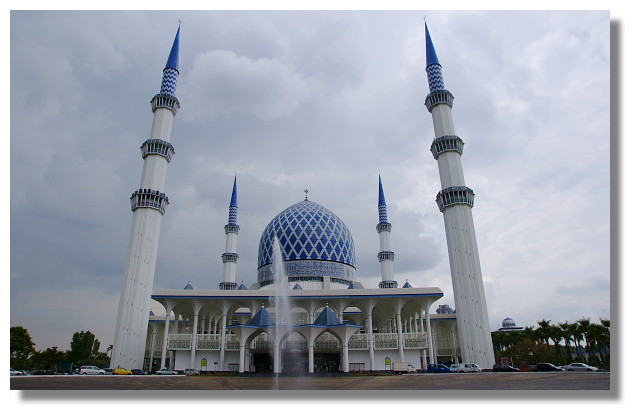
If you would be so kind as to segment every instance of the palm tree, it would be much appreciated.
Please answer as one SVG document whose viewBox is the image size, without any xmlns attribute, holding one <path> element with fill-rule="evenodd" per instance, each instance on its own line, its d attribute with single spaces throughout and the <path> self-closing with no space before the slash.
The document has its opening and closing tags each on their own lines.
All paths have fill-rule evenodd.
<svg viewBox="0 0 635 415">
<path fill-rule="evenodd" d="M 546 328 L 546 333 L 549 337 L 554 343 L 556 351 L 556 354 L 558 365 L 561 365 L 560 342 L 563 337 L 563 332 L 559 325 L 551 325 Z"/>
<path fill-rule="evenodd" d="M 572 340 L 573 342 L 573 334 L 575 325 L 571 324 L 567 321 L 564 323 L 560 323 L 558 324 L 562 332 L 562 338 L 564 341 L 566 350 L 567 358 L 567 364 L 572 362 L 571 345 Z"/>
<path fill-rule="evenodd" d="M 543 342 L 547 345 L 549 345 L 549 341 L 550 337 L 549 334 L 549 328 L 551 327 L 550 322 L 552 320 L 546 320 L 543 318 L 542 320 L 537 322 L 538 326 L 539 326 L 535 331 L 537 339 Z"/>
<path fill-rule="evenodd" d="M 576 321 L 579 323 L 580 330 L 581 332 L 585 342 L 588 345 L 589 330 L 591 325 L 590 318 L 586 317 L 584 317 Z"/>
<path fill-rule="evenodd" d="M 107 355 L 108 355 L 108 353 L 112 351 L 113 347 L 113 345 L 111 344 L 107 347 L 106 351 Z M 110 357 L 111 357 L 111 356 L 107 356 Z"/>
</svg>

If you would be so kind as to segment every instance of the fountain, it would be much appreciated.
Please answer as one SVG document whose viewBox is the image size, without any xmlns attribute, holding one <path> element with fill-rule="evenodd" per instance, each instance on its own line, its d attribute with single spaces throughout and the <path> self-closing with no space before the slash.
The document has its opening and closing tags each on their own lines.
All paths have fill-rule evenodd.
<svg viewBox="0 0 635 415">
<path fill-rule="evenodd" d="M 274 367 L 274 372 L 277 384 L 277 375 L 282 372 L 282 357 L 281 342 L 282 338 L 287 332 L 286 328 L 293 325 L 289 297 L 289 289 L 288 278 L 286 274 L 280 246 L 277 236 L 273 242 L 272 268 L 274 275 L 274 295 L 271 302 L 275 308 L 275 317 L 273 355 Z"/>
</svg>

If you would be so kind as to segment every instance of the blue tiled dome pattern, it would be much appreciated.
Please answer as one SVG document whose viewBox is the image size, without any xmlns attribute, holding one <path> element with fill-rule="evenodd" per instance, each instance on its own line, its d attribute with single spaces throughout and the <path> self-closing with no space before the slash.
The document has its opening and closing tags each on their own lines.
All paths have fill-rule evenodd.
<svg viewBox="0 0 635 415">
<path fill-rule="evenodd" d="M 427 67 L 426 70 L 428 76 L 428 80 L 430 92 L 432 92 L 445 89 L 443 80 L 442 69 L 440 64 L 432 64 Z"/>
<path fill-rule="evenodd" d="M 308 200 L 304 200 L 284 210 L 271 221 L 265 229 L 261 237 L 258 256 L 258 264 L 259 268 L 272 262 L 273 238 L 278 237 L 284 261 L 305 260 L 315 260 L 339 262 L 355 267 L 355 252 L 353 239 L 344 222 L 329 210 L 318 204 Z"/>
<path fill-rule="evenodd" d="M 177 81 L 179 73 L 178 70 L 171 68 L 165 68 L 163 72 L 163 77 L 161 87 L 160 94 L 166 94 L 174 96 L 176 91 Z"/>
</svg>

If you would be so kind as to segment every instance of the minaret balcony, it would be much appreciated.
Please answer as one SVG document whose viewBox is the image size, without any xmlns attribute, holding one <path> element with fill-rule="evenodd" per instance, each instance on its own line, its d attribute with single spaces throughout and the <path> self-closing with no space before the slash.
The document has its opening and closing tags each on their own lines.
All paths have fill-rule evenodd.
<svg viewBox="0 0 635 415">
<path fill-rule="evenodd" d="M 238 286 L 237 283 L 233 282 L 221 282 L 219 285 L 220 290 L 236 290 Z"/>
<path fill-rule="evenodd" d="M 151 99 L 152 111 L 155 112 L 159 108 L 165 108 L 171 110 L 174 116 L 176 116 L 176 114 L 180 108 L 180 104 L 178 100 L 175 96 L 168 94 L 157 94 Z"/>
<path fill-rule="evenodd" d="M 425 104 L 429 112 L 431 112 L 433 107 L 440 104 L 446 104 L 451 108 L 453 105 L 453 101 L 454 97 L 449 91 L 445 90 L 436 90 L 427 95 L 425 102 Z"/>
<path fill-rule="evenodd" d="M 234 224 L 228 224 L 224 227 L 226 235 L 227 234 L 230 233 L 235 233 L 237 234 L 239 232 L 240 228 L 238 225 Z"/>
<path fill-rule="evenodd" d="M 386 222 L 381 222 L 377 224 L 376 229 L 378 233 L 385 232 L 390 232 L 391 230 L 392 225 L 390 223 Z"/>
<path fill-rule="evenodd" d="M 381 289 L 390 288 L 398 288 L 398 283 L 395 281 L 381 281 L 379 284 L 379 288 Z"/>
<path fill-rule="evenodd" d="M 473 208 L 475 195 L 472 189 L 464 186 L 453 186 L 442 190 L 437 194 L 436 201 L 441 212 L 443 212 L 446 207 L 457 204 L 466 204 Z"/>
<path fill-rule="evenodd" d="M 393 251 L 382 251 L 378 253 L 377 257 L 380 262 L 387 261 L 387 260 L 394 261 L 394 259 L 395 255 Z"/>
<path fill-rule="evenodd" d="M 131 197 L 131 207 L 133 212 L 139 208 L 149 208 L 159 210 L 163 215 L 169 202 L 169 200 L 165 193 L 162 193 L 157 190 L 147 189 L 139 189 L 134 192 Z"/>
<path fill-rule="evenodd" d="M 239 258 L 238 254 L 234 253 L 223 253 L 221 257 L 222 257 L 222 261 L 223 263 L 230 262 L 237 262 Z"/>
<path fill-rule="evenodd" d="M 175 154 L 174 148 L 171 143 L 160 139 L 148 139 L 142 144 L 141 149 L 143 159 L 150 155 L 158 155 L 163 157 L 169 162 L 171 161 L 171 157 Z"/>
<path fill-rule="evenodd" d="M 455 135 L 445 135 L 435 139 L 432 143 L 430 150 L 436 160 L 441 153 L 449 151 L 453 151 L 458 152 L 461 156 L 463 153 L 464 143 L 462 139 Z"/>
</svg>

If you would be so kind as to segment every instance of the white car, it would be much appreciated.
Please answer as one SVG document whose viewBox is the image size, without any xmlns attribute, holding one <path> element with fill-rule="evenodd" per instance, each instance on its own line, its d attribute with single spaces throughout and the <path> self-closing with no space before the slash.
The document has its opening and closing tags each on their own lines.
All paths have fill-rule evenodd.
<svg viewBox="0 0 635 415">
<path fill-rule="evenodd" d="M 175 375 L 178 373 L 175 371 L 173 371 L 166 368 L 165 368 L 155 371 L 156 375 Z"/>
<path fill-rule="evenodd" d="M 474 363 L 458 363 L 460 364 L 455 364 L 451 365 L 450 369 L 454 372 L 456 373 L 475 372 L 480 372 L 482 371 L 480 367 L 476 364 Z"/>
<path fill-rule="evenodd" d="M 20 370 L 16 370 L 12 368 L 10 368 L 10 376 L 21 376 L 26 374 L 24 372 Z"/>
<path fill-rule="evenodd" d="M 594 371 L 598 371 L 600 370 L 596 367 L 587 365 L 588 364 L 580 363 L 571 363 L 571 364 L 564 366 L 560 367 L 565 371 L 588 371 L 586 372 Z"/>
<path fill-rule="evenodd" d="M 95 366 L 81 366 L 79 373 L 81 375 L 105 375 L 105 370 Z"/>
</svg>

